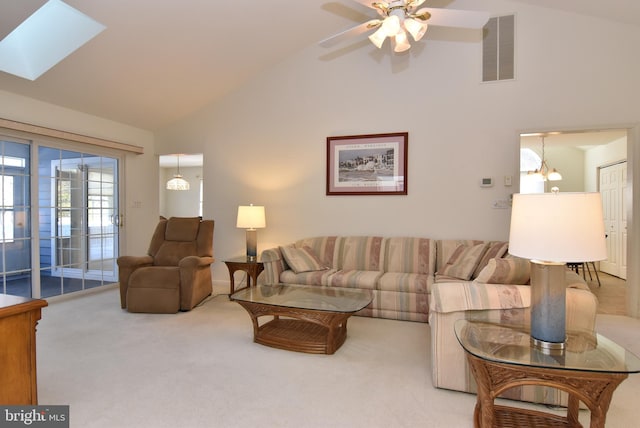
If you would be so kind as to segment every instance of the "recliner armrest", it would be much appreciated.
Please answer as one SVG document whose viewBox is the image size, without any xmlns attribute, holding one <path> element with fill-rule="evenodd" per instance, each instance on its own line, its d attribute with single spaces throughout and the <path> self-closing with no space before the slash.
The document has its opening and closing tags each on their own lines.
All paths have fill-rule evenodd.
<svg viewBox="0 0 640 428">
<path fill-rule="evenodd" d="M 202 257 L 194 256 L 187 256 L 180 260 L 178 264 L 179 268 L 194 268 L 211 265 L 214 261 L 213 257 L 206 256 Z"/>
<path fill-rule="evenodd" d="M 148 255 L 146 256 L 122 256 L 118 257 L 117 262 L 118 266 L 122 268 L 131 268 L 131 267 L 135 268 L 145 266 L 149 266 L 153 264 L 153 258 Z"/>
</svg>

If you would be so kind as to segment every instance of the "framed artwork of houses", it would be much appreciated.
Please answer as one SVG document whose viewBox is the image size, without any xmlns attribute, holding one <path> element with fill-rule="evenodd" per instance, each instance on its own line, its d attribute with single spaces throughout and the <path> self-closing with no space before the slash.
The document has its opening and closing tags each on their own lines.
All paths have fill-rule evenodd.
<svg viewBox="0 0 640 428">
<path fill-rule="evenodd" d="M 326 195 L 407 195 L 407 166 L 408 132 L 396 133 L 327 137 L 327 148 Z"/>
</svg>

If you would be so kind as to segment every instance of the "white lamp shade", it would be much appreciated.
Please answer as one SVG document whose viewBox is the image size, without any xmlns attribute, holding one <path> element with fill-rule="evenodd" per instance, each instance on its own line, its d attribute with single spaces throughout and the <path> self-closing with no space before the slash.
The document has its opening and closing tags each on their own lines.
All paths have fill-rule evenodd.
<svg viewBox="0 0 640 428">
<path fill-rule="evenodd" d="M 513 200 L 509 242 L 509 254 L 528 259 L 552 262 L 582 262 L 603 260 L 607 258 L 601 196 L 600 193 L 544 193 L 540 194 L 515 194 Z"/>
<path fill-rule="evenodd" d="M 406 33 L 403 29 L 394 37 L 395 46 L 394 44 L 394 51 L 400 53 L 398 52 L 403 52 L 407 50 L 411 47 L 409 43 L 407 38 Z"/>
<path fill-rule="evenodd" d="M 415 41 L 419 41 L 425 34 L 427 30 L 428 26 L 426 23 L 419 23 L 416 19 L 408 18 L 404 20 L 404 26 L 409 33 L 411 34 Z"/>
<path fill-rule="evenodd" d="M 176 174 L 175 176 L 166 183 L 166 189 L 169 190 L 190 190 L 190 186 L 189 182 L 182 178 L 182 176 L 178 174 Z"/>
<path fill-rule="evenodd" d="M 401 27 L 400 21 L 399 17 L 395 15 L 391 15 L 386 18 L 383 22 L 381 27 L 387 36 L 390 37 L 394 36 L 400 31 Z"/>
<path fill-rule="evenodd" d="M 251 229 L 262 228 L 266 228 L 266 223 L 265 210 L 264 206 L 258 206 L 251 205 L 247 206 L 238 206 L 237 224 L 237 228 Z"/>
<path fill-rule="evenodd" d="M 382 46 L 387 36 L 386 33 L 382 27 L 381 27 L 367 38 L 378 48 L 380 49 Z"/>
</svg>

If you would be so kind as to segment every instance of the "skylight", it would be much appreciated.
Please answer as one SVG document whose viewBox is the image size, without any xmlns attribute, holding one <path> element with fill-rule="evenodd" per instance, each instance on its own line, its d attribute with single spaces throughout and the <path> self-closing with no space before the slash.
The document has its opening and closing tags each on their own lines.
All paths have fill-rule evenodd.
<svg viewBox="0 0 640 428">
<path fill-rule="evenodd" d="M 59 0 L 50 0 L 10 33 L 0 43 L 0 70 L 30 80 L 35 80 L 105 29 L 105 26 L 91 18 Z"/>
</svg>

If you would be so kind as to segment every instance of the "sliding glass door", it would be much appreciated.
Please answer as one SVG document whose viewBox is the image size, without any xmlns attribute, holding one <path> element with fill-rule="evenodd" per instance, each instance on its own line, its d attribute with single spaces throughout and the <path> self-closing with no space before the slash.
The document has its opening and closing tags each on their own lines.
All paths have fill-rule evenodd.
<svg viewBox="0 0 640 428">
<path fill-rule="evenodd" d="M 49 297 L 117 282 L 118 233 L 118 175 L 119 158 L 80 151 L 74 151 L 42 144 L 0 138 L 0 199 L 2 203 L 0 211 L 0 277 L 2 281 L 0 293 L 37 297 Z"/>
<path fill-rule="evenodd" d="M 31 261 L 32 239 L 31 214 L 30 146 L 27 142 L 13 141 L 5 141 L 0 138 L 0 199 L 2 205 L 0 209 L 0 248 L 1 252 L 0 269 L 0 276 L 1 280 L 0 289 L 2 293 L 27 296 L 31 296 L 32 265 Z"/>
</svg>

